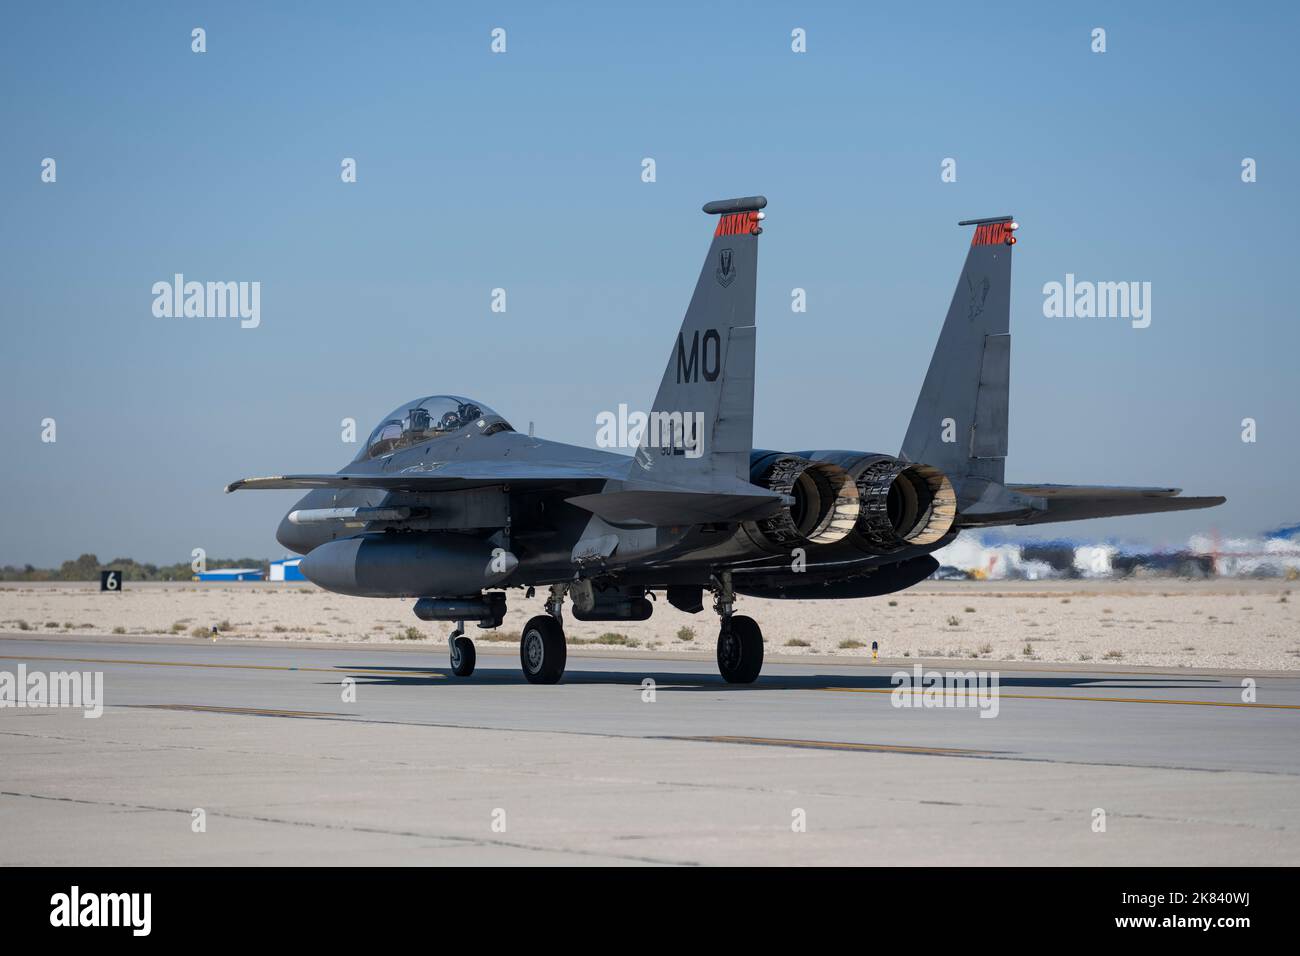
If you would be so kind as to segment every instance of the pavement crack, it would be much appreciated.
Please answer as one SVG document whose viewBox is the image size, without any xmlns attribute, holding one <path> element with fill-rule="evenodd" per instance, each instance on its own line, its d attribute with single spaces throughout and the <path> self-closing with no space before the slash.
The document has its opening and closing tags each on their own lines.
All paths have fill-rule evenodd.
<svg viewBox="0 0 1300 956">
<path fill-rule="evenodd" d="M 321 830 L 369 834 L 442 841 L 459 846 L 504 848 L 648 864 L 678 866 L 698 866 L 696 861 L 667 859 L 637 854 L 624 854 L 574 848 L 557 847 L 485 837 L 473 837 L 402 829 L 300 820 L 254 813 L 240 814 L 208 809 L 207 816 L 215 818 Z M 27 792 L 0 790 L 0 797 L 40 800 L 137 812 L 152 812 L 191 815 L 193 809 L 105 800 L 97 800 Z"/>
</svg>

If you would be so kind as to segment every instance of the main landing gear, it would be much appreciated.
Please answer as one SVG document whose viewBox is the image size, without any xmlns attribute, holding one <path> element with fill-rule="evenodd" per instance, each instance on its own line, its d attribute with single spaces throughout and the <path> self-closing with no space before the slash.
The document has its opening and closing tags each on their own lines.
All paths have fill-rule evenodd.
<svg viewBox="0 0 1300 956">
<path fill-rule="evenodd" d="M 764 653 L 762 632 L 758 624 L 750 617 L 734 614 L 735 595 L 729 572 L 723 572 L 713 580 L 714 608 L 721 621 L 717 645 L 717 661 L 720 674 L 726 682 L 736 684 L 754 683 L 761 671 Z M 521 668 L 527 681 L 536 684 L 556 684 L 563 678 L 567 661 L 567 648 L 562 619 L 562 606 L 569 589 L 565 583 L 551 586 L 544 614 L 531 618 L 524 627 L 520 643 Z M 449 637 L 452 673 L 459 677 L 469 677 L 475 669 L 476 655 L 473 641 L 464 635 L 464 621 L 459 621 Z"/>
<path fill-rule="evenodd" d="M 567 648 L 562 621 L 562 607 L 567 588 L 562 583 L 551 586 L 551 595 L 546 604 L 546 614 L 537 616 L 529 620 L 522 632 L 520 647 L 521 666 L 525 677 L 532 684 L 556 684 L 562 678 L 567 660 Z"/>
<path fill-rule="evenodd" d="M 734 614 L 734 593 L 729 572 L 723 572 L 719 579 L 715 579 L 715 593 L 714 610 L 722 618 L 717 645 L 717 660 L 720 673 L 726 682 L 742 684 L 752 683 L 758 678 L 763 660 L 763 639 L 760 627 L 751 617 Z"/>
</svg>

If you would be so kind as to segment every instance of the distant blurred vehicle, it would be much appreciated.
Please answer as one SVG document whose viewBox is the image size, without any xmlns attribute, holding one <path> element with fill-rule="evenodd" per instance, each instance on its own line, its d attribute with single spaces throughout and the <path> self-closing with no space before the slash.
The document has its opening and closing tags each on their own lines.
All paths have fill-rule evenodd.
<svg viewBox="0 0 1300 956">
<path fill-rule="evenodd" d="M 946 565 L 941 567 L 932 575 L 932 580 L 967 580 L 971 577 L 967 572 L 955 567 Z"/>
</svg>

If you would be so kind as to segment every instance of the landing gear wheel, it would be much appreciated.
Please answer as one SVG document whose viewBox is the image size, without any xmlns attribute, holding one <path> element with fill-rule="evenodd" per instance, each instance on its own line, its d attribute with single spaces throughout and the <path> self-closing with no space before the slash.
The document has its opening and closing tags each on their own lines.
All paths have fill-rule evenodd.
<svg viewBox="0 0 1300 956">
<path fill-rule="evenodd" d="M 537 684 L 556 684 L 564 674 L 567 657 L 567 649 L 562 625 L 549 615 L 540 615 L 529 620 L 522 633 L 520 649 L 521 663 L 524 675 L 529 682 Z"/>
<path fill-rule="evenodd" d="M 454 675 L 460 677 L 468 677 L 473 673 L 476 663 L 476 652 L 474 642 L 469 638 L 464 636 L 454 637 L 451 643 L 451 668 Z"/>
<path fill-rule="evenodd" d="M 763 641 L 760 627 L 753 619 L 746 616 L 734 615 L 722 625 L 717 644 L 717 659 L 721 676 L 729 683 L 752 683 L 759 675 L 763 660 Z"/>
</svg>

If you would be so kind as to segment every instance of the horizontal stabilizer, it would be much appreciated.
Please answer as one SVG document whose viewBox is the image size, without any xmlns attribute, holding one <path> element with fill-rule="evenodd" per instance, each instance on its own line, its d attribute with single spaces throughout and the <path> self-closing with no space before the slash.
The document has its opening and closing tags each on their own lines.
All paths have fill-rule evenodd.
<svg viewBox="0 0 1300 956">
<path fill-rule="evenodd" d="M 1180 494 L 1181 489 L 1175 488 L 1130 486 L 1109 486 L 1046 484 L 1007 484 L 1009 489 L 1020 494 L 1056 499 L 1067 498 L 1090 498 L 1097 499 L 1130 498 L 1170 497 Z"/>
<path fill-rule="evenodd" d="M 1173 497 L 1162 498 L 1158 497 L 1107 498 L 1095 499 L 1076 498 L 1052 501 L 1046 511 L 1036 512 L 1026 520 L 1016 524 L 1037 524 L 1154 513 L 1159 513 L 1210 508 L 1224 503 L 1227 499 L 1220 496 L 1183 498 Z"/>
<path fill-rule="evenodd" d="M 1008 486 L 1012 492 L 1041 499 L 1047 506 L 1015 522 L 1021 525 L 1060 522 L 1096 518 L 1202 509 L 1217 506 L 1227 501 L 1223 496 L 1191 497 L 1178 497 L 1180 489 L 1159 487 L 1099 486 L 1013 484 Z"/>
</svg>

